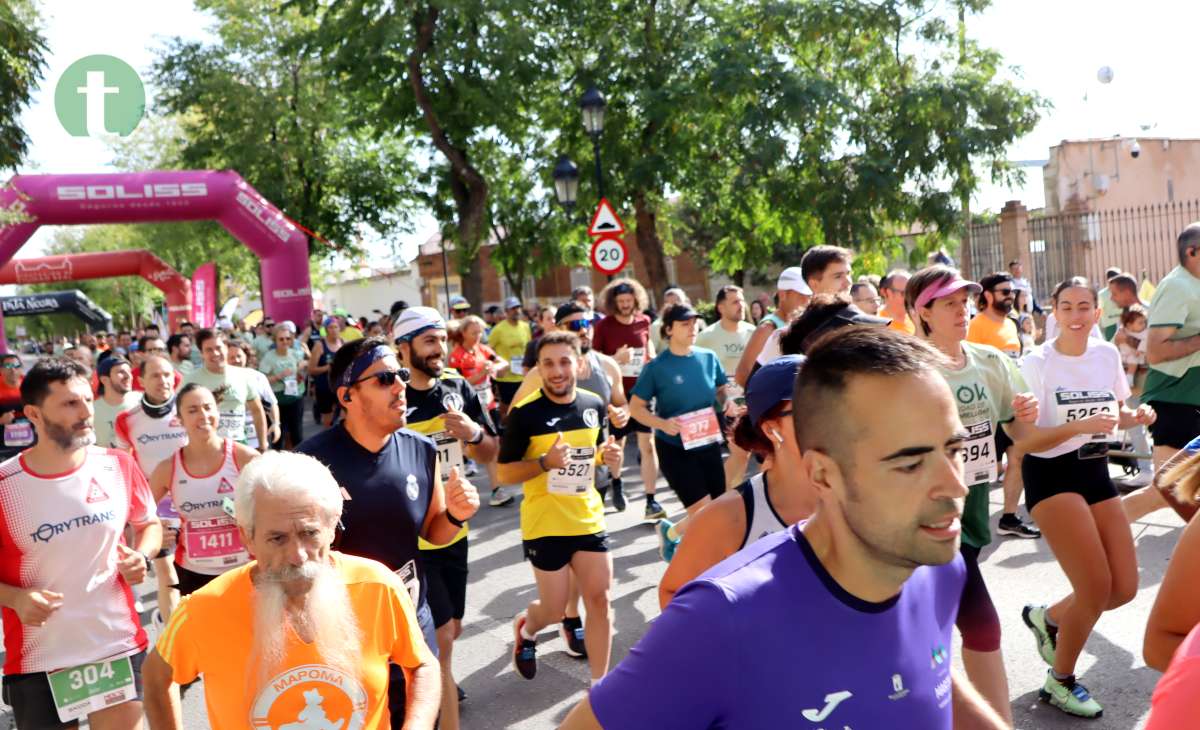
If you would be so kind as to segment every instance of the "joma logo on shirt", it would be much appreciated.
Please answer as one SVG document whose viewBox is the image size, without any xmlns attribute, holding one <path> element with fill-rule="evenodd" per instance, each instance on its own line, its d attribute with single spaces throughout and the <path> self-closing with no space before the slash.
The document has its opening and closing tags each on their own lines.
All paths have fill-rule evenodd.
<svg viewBox="0 0 1200 730">
<path fill-rule="evenodd" d="M 111 511 L 89 515 L 83 515 L 59 523 L 43 523 L 30 535 L 34 542 L 48 542 L 55 537 L 78 527 L 84 527 L 113 520 L 115 514 Z"/>
</svg>

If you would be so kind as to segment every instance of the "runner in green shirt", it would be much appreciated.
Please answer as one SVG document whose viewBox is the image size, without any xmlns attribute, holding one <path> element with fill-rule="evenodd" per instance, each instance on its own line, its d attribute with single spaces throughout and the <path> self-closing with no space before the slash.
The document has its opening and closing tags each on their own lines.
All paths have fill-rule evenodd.
<svg viewBox="0 0 1200 730">
<path fill-rule="evenodd" d="M 755 328 L 745 319 L 746 305 L 743 290 L 738 286 L 728 285 L 721 288 L 716 295 L 715 305 L 720 317 L 717 321 L 703 329 L 697 336 L 695 345 L 715 351 L 727 375 L 735 372 Z M 743 481 L 749 460 L 749 454 L 731 439 L 727 442 L 730 454 L 723 464 L 727 489 L 732 489 Z M 745 404 L 743 387 L 730 379 L 727 385 L 725 397 L 734 400 L 739 409 Z M 718 414 L 724 419 L 723 411 Z"/>
<path fill-rule="evenodd" d="M 253 419 L 261 450 L 266 451 L 269 444 L 265 414 L 255 384 L 255 377 L 252 371 L 226 364 L 228 351 L 222 334 L 210 329 L 202 329 L 196 335 L 197 346 L 202 354 L 202 365 L 185 377 L 184 384 L 194 382 L 204 386 L 218 396 L 220 413 L 218 432 L 223 436 L 245 444 L 245 415 L 248 411 Z"/>
<path fill-rule="evenodd" d="M 509 363 L 507 371 L 495 378 L 501 418 L 505 416 L 515 394 L 523 379 L 524 373 L 522 366 L 526 346 L 532 339 L 532 333 L 529 323 L 520 319 L 521 307 L 520 301 L 515 297 L 510 297 L 504 301 L 505 319 L 498 323 L 493 327 L 488 339 L 488 345 L 503 359 Z"/>
</svg>

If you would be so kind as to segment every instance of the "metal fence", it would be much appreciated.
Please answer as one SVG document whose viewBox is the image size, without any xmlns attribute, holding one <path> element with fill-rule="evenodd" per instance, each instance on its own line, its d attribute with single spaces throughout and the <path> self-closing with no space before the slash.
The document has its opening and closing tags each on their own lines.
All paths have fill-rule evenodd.
<svg viewBox="0 0 1200 730">
<path fill-rule="evenodd" d="M 1187 225 L 1200 219 L 1200 199 L 1150 205 L 1100 212 L 1066 213 L 1050 216 L 1031 216 L 1024 227 L 1018 227 L 1018 243 L 1028 247 L 1030 267 L 1026 273 L 1038 299 L 1045 299 L 1057 283 L 1071 275 L 1083 275 L 1098 283 L 1104 281 L 1104 271 L 1112 266 L 1132 274 L 1140 281 L 1147 280 L 1156 283 L 1177 264 L 1175 241 L 1180 231 Z M 972 226 L 970 236 L 971 254 L 969 275 L 976 279 L 991 272 L 1007 270 L 1001 238 L 1001 223 Z"/>
</svg>

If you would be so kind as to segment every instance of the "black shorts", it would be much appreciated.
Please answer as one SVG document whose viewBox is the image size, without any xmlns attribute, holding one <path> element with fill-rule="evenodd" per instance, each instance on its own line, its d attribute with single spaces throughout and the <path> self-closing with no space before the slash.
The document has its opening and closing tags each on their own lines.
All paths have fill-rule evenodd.
<svg viewBox="0 0 1200 730">
<path fill-rule="evenodd" d="M 464 538 L 447 547 L 431 550 L 421 550 L 419 554 L 426 582 L 427 598 L 432 614 L 435 627 L 440 627 L 452 619 L 463 619 L 465 611 L 465 603 L 468 574 L 468 538 Z"/>
<path fill-rule="evenodd" d="M 187 569 L 176 563 L 175 568 L 178 580 L 175 586 L 180 592 L 181 596 L 187 596 L 197 591 L 219 576 L 220 575 L 210 575 L 198 573 Z"/>
<path fill-rule="evenodd" d="M 511 403 L 521 384 L 521 381 L 511 382 L 495 381 L 498 399 L 501 404 L 507 405 Z"/>
<path fill-rule="evenodd" d="M 707 496 L 716 499 L 725 493 L 724 468 L 720 444 L 710 444 L 689 451 L 655 437 L 655 447 L 659 461 L 659 467 L 669 486 L 677 495 L 685 507 L 689 507 Z"/>
<path fill-rule="evenodd" d="M 1038 502 L 1055 495 L 1065 493 L 1080 494 L 1090 506 L 1119 496 L 1108 471 L 1109 462 L 1107 458 L 1080 459 L 1076 450 L 1053 458 L 1043 458 L 1031 455 L 1023 456 L 1022 469 L 1026 507 L 1031 513 Z"/>
<path fill-rule="evenodd" d="M 1002 425 L 997 427 L 994 439 L 997 460 L 1000 460 L 1011 446 L 1013 446 L 1013 442 Z"/>
<path fill-rule="evenodd" d="M 638 421 L 631 416 L 626 424 L 622 429 L 611 425 L 610 433 L 615 439 L 620 440 L 632 433 L 644 433 L 648 434 L 652 433 L 652 429 Z"/>
<path fill-rule="evenodd" d="M 335 395 L 331 392 L 318 388 L 314 388 L 315 397 L 314 398 L 314 414 L 318 417 L 314 420 L 320 421 L 319 416 L 333 412 L 335 404 Z"/>
<path fill-rule="evenodd" d="M 524 556 L 536 569 L 550 572 L 557 571 L 569 564 L 573 554 L 580 551 L 604 553 L 610 551 L 610 542 L 607 532 L 600 532 L 588 535 L 570 536 L 551 536 L 522 541 Z"/>
<path fill-rule="evenodd" d="M 77 723 L 63 723 L 59 720 L 48 678 L 46 672 L 8 675 L 3 676 L 2 700 L 13 708 L 13 718 L 16 728 L 43 730 L 77 727 Z M 147 654 L 146 649 L 130 656 L 135 685 L 137 701 L 143 700 L 142 666 Z"/>
<path fill-rule="evenodd" d="M 1154 401 L 1147 403 L 1156 411 L 1157 419 L 1149 428 L 1155 446 L 1169 447 L 1177 450 L 1183 448 L 1200 433 L 1200 407 L 1193 405 L 1159 401 Z"/>
</svg>

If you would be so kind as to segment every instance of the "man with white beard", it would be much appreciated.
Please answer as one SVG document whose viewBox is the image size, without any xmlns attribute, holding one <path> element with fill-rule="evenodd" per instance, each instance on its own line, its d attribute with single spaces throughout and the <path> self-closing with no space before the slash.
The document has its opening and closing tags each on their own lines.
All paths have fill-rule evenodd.
<svg viewBox="0 0 1200 730">
<path fill-rule="evenodd" d="M 234 511 L 243 542 L 256 561 L 224 574 L 181 602 L 144 666 L 145 708 L 152 730 L 182 728 L 182 722 L 168 704 L 171 684 L 189 682 L 203 674 L 209 724 L 216 730 L 252 727 L 334 727 L 346 730 L 388 727 L 388 661 L 401 666 L 409 692 L 404 728 L 433 728 L 441 698 L 439 664 L 424 642 L 408 592 L 400 578 L 378 562 L 330 550 L 343 507 L 343 494 L 327 468 L 311 457 L 293 452 L 269 452 L 243 468 L 235 489 Z"/>
</svg>

